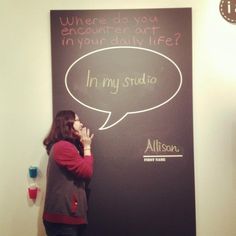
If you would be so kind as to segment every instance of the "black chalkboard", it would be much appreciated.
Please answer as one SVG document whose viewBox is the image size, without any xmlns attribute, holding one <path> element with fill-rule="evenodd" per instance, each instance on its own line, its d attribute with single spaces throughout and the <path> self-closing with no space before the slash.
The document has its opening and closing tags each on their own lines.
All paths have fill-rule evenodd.
<svg viewBox="0 0 236 236">
<path fill-rule="evenodd" d="M 102 236 L 106 235 L 119 236 L 141 235 L 156 236 L 195 236 L 195 210 L 193 142 L 192 107 L 192 59 L 191 8 L 176 8 L 172 9 L 99 10 L 51 10 L 52 77 L 53 81 L 53 114 L 62 109 L 71 109 L 77 112 L 84 125 L 89 127 L 95 135 L 93 146 L 93 150 L 95 157 L 95 170 L 93 178 L 90 183 L 89 212 L 89 225 L 86 231 L 85 236 Z"/>
</svg>

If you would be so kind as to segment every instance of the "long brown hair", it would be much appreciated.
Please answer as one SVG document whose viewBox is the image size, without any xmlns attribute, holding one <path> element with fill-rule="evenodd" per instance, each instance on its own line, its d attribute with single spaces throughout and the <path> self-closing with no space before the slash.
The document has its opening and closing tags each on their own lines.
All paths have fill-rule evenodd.
<svg viewBox="0 0 236 236">
<path fill-rule="evenodd" d="M 44 146 L 45 145 L 47 152 L 49 152 L 52 145 L 56 142 L 62 140 L 69 140 L 72 142 L 73 142 L 77 139 L 75 135 L 74 136 L 75 131 L 73 125 L 75 120 L 76 114 L 71 110 L 62 110 L 57 113 L 52 123 L 51 129 L 50 130 L 48 134 L 43 141 Z"/>
</svg>

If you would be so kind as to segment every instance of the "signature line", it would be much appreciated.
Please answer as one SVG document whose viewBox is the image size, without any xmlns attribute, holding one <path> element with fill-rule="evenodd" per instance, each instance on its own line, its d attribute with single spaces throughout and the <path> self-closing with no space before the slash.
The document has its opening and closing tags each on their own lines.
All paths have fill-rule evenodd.
<svg viewBox="0 0 236 236">
<path fill-rule="evenodd" d="M 152 157 L 183 157 L 183 155 L 143 155 L 143 158 Z"/>
</svg>

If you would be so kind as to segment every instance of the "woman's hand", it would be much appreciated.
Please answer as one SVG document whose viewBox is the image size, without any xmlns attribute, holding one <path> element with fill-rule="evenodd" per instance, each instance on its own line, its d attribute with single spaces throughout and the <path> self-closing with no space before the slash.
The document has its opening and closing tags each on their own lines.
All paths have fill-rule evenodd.
<svg viewBox="0 0 236 236">
<path fill-rule="evenodd" d="M 90 130 L 88 129 L 89 128 L 83 127 L 80 134 L 80 140 L 83 145 L 84 149 L 84 150 L 89 149 L 91 149 L 91 146 L 92 140 L 94 136 L 94 134 L 91 134 L 90 136 Z"/>
</svg>

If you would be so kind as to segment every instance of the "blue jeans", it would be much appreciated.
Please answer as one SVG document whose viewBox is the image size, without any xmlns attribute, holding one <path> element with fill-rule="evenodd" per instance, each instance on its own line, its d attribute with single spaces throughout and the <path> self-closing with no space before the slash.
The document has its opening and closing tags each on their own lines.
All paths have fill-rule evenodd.
<svg viewBox="0 0 236 236">
<path fill-rule="evenodd" d="M 47 236 L 82 236 L 83 232 L 85 229 L 86 225 L 73 225 L 57 223 L 53 223 L 45 221 L 43 222 L 44 224 Z"/>
</svg>

